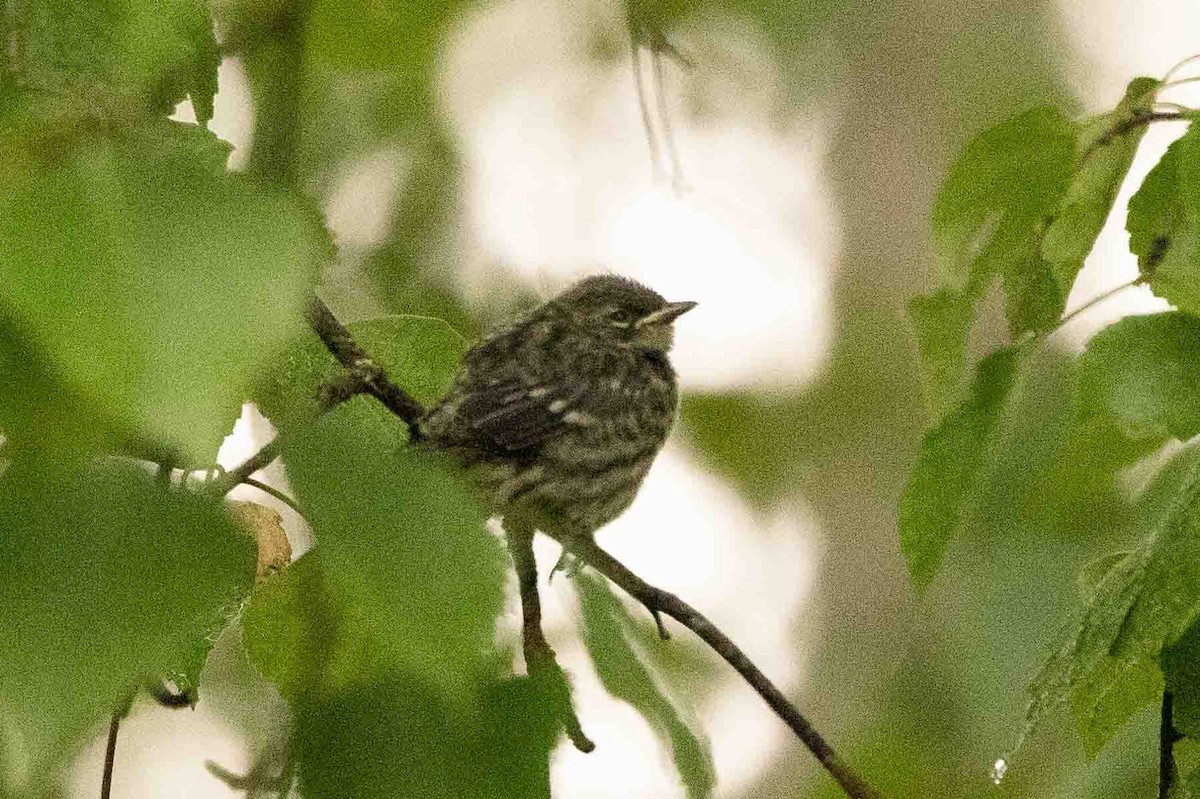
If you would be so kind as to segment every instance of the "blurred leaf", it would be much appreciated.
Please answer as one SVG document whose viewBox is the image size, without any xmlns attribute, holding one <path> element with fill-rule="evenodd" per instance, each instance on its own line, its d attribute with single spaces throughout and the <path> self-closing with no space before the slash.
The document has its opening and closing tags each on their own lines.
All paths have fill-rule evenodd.
<svg viewBox="0 0 1200 799">
<path fill-rule="evenodd" d="M 447 393 L 460 366 L 467 342 L 443 320 L 426 317 L 396 315 L 350 323 L 347 327 L 358 343 L 391 378 L 425 406 L 431 405 Z M 254 399 L 261 411 L 280 427 L 305 424 L 315 418 L 319 409 L 318 394 L 322 386 L 337 378 L 345 372 L 314 333 L 307 331 L 267 365 L 254 393 Z"/>
<path fill-rule="evenodd" d="M 1104 657 L 1096 661 L 1089 671 L 1080 675 L 1070 694 L 1071 711 L 1077 733 L 1088 757 L 1095 757 L 1126 723 L 1140 710 L 1148 705 L 1156 704 L 1162 696 L 1163 682 L 1162 674 L 1153 660 L 1137 659 L 1132 660 Z"/>
<path fill-rule="evenodd" d="M 351 616 L 368 624 L 389 662 L 451 692 L 464 689 L 479 671 L 493 647 L 494 622 L 502 606 L 502 586 L 505 563 L 501 546 L 484 528 L 485 515 L 473 490 L 459 481 L 427 452 L 402 450 L 402 433 L 392 442 L 378 437 L 378 430 L 361 424 L 351 408 L 339 407 L 298 438 L 284 459 L 304 513 L 321 545 L 323 571 L 334 594 L 346 603 Z"/>
<path fill-rule="evenodd" d="M 1065 300 L 1039 250 L 1043 227 L 1068 189 L 1075 164 L 1076 127 L 1054 108 L 1043 107 L 1024 112 L 984 131 L 967 144 L 947 176 L 934 203 L 932 225 L 942 287 L 975 302 L 996 274 L 1003 277 L 1008 318 L 1014 335 L 1050 326 L 1061 312 Z"/>
<path fill-rule="evenodd" d="M 1193 624 L 1180 638 L 1162 652 L 1160 661 L 1165 683 L 1165 690 L 1171 693 L 1173 698 L 1172 719 L 1175 729 L 1192 739 L 1200 739 L 1200 624 Z"/>
<path fill-rule="evenodd" d="M 311 550 L 280 573 L 269 576 L 257 585 L 240 617 L 241 635 L 248 656 L 260 673 L 277 688 L 282 696 L 292 704 L 306 692 L 322 686 L 326 679 L 325 670 L 332 655 L 337 628 L 337 619 L 325 584 L 318 550 Z"/>
<path fill-rule="evenodd" d="M 1156 665 L 1163 648 L 1171 645 L 1192 623 L 1200 609 L 1200 446 L 1193 445 L 1178 453 L 1159 474 L 1139 502 L 1137 528 L 1146 534 L 1138 548 L 1109 570 L 1090 597 L 1077 624 L 1030 685 L 1032 700 L 1025 717 L 1031 728 L 1064 703 L 1069 702 L 1086 752 L 1093 757 L 1126 720 L 1162 692 L 1162 681 Z"/>
<path fill-rule="evenodd" d="M 431 94 L 430 82 L 437 47 L 450 24 L 466 5 L 460 0 L 436 3 L 425 2 L 379 3 L 372 0 L 314 0 L 309 9 L 306 30 L 306 49 L 310 56 L 338 68 L 385 70 L 402 77 L 412 85 L 415 98 Z"/>
<path fill-rule="evenodd" d="M 94 141 L 53 164 L 15 163 L 0 188 L 0 278 L 5 288 L 0 308 L 15 329 L 50 361 L 42 367 L 91 406 L 92 413 L 41 420 L 85 435 L 95 416 L 110 418 L 133 433 L 172 444 L 196 461 L 209 461 L 237 413 L 257 362 L 292 338 L 302 322 L 299 310 L 330 247 L 316 213 L 297 198 L 222 172 L 226 145 L 197 127 L 163 122 L 118 140 Z"/>
<path fill-rule="evenodd" d="M 974 311 L 974 300 L 966 295 L 943 289 L 935 294 L 916 297 L 909 302 L 909 312 L 914 324 L 922 366 L 924 389 L 927 407 L 932 418 L 939 419 L 947 412 L 960 394 L 962 379 L 966 364 L 965 349 Z"/>
<path fill-rule="evenodd" d="M 1117 418 L 1133 436 L 1188 439 L 1200 432 L 1200 319 L 1182 311 L 1124 318 L 1096 334 L 1090 341 L 1081 359 L 1080 395 L 1082 412 L 1090 416 L 1105 410 Z"/>
<path fill-rule="evenodd" d="M 0 483 L 0 638 L 10 643 L 0 661 L 0 704 L 38 778 L 53 778 L 52 762 L 68 754 L 73 739 L 106 714 L 147 675 L 189 672 L 193 680 L 207 647 L 196 647 L 215 633 L 253 580 L 254 548 L 217 501 L 164 486 L 139 470 L 96 467 L 87 473 L 37 472 L 33 463 L 22 461 L 10 466 Z"/>
<path fill-rule="evenodd" d="M 707 741 L 695 733 L 682 718 L 680 712 L 663 692 L 626 637 L 622 620 L 627 614 L 625 608 L 612 594 L 604 581 L 583 570 L 574 576 L 584 622 L 583 637 L 603 686 L 613 696 L 626 702 L 641 713 L 662 741 L 671 747 L 676 764 L 689 797 L 711 797 L 715 781 L 715 771 Z"/>
<path fill-rule="evenodd" d="M 363 265 L 377 293 L 389 307 L 412 313 L 428 313 L 448 319 L 457 325 L 462 324 L 462 303 L 453 276 L 443 265 L 458 258 L 456 232 L 461 216 L 459 189 L 462 181 L 459 156 L 453 144 L 445 136 L 409 134 L 406 138 L 406 160 L 410 166 L 405 169 L 392 215 L 392 229 L 388 240 L 370 254 Z M 395 112 L 397 100 L 389 97 L 375 114 L 380 129 L 396 129 L 400 124 L 385 118 Z"/>
<path fill-rule="evenodd" d="M 216 93 L 219 56 L 205 0 L 44 0 L 34 3 L 13 4 L 5 13 L 15 15 L 14 27 L 19 38 L 17 68 L 22 83 L 45 93 L 75 96 L 69 102 L 92 107 L 90 111 L 103 113 L 105 103 L 116 105 L 132 100 L 157 113 L 168 113 L 176 103 L 190 95 L 200 123 L 208 122 L 212 114 L 212 96 Z"/>
<path fill-rule="evenodd" d="M 981 467 L 985 461 L 993 432 L 1002 415 L 1020 363 L 1020 351 L 1007 347 L 990 355 L 981 362 L 967 397 L 923 438 L 917 463 L 904 489 L 899 506 L 900 543 L 912 579 L 919 591 L 926 588 L 936 572 L 951 536 L 955 531 L 976 488 Z"/>
<path fill-rule="evenodd" d="M 455 703 L 430 689 L 427 683 L 394 673 L 332 698 L 303 700 L 296 711 L 296 740 L 300 766 L 300 791 L 313 799 L 420 797 L 426 799 L 548 799 L 549 795 L 548 752 L 556 737 L 558 721 L 530 682 L 521 678 L 474 686 L 471 703 Z"/>
<path fill-rule="evenodd" d="M 1059 293 L 1064 299 L 1069 293 L 1077 275 L 1112 209 L 1117 193 L 1127 174 L 1146 127 L 1137 125 L 1114 137 L 1110 132 L 1152 108 L 1160 81 L 1140 76 L 1129 83 L 1123 98 L 1114 111 L 1099 117 L 1085 129 L 1079 144 L 1080 162 L 1053 220 L 1046 230 L 1041 245 L 1041 254 L 1052 266 Z"/>
<path fill-rule="evenodd" d="M 1105 554 L 1092 560 L 1085 564 L 1077 578 L 1077 585 L 1081 599 L 1086 602 L 1092 599 L 1103 581 L 1114 568 L 1127 559 L 1131 553 L 1125 550 Z"/>
</svg>

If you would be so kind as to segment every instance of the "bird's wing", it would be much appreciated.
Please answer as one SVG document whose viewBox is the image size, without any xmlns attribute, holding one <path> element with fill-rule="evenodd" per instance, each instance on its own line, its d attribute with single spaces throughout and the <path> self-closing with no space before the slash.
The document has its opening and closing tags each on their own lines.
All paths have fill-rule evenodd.
<svg viewBox="0 0 1200 799">
<path fill-rule="evenodd" d="M 511 452 L 536 448 L 559 435 L 571 425 L 571 412 L 580 397 L 577 387 L 554 384 L 534 383 L 514 377 L 506 380 L 473 386 L 461 399 L 455 411 L 457 432 L 474 445 L 490 450 Z"/>
</svg>

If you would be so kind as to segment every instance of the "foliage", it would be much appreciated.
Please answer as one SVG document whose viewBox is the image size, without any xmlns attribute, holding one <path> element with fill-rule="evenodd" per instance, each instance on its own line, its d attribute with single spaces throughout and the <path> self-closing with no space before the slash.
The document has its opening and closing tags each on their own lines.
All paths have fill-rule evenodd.
<svg viewBox="0 0 1200 799">
<path fill-rule="evenodd" d="M 1112 206 L 1151 114 L 1161 81 L 1138 77 L 1112 112 L 1076 125 L 1051 108 L 1017 115 L 982 133 L 965 148 L 939 192 L 932 220 L 943 288 L 912 303 L 912 314 L 927 376 L 926 383 L 938 420 L 924 437 L 919 458 L 900 503 L 900 544 L 918 590 L 927 587 L 956 529 L 978 501 L 976 476 L 999 458 L 995 441 L 1016 424 L 1012 386 L 1021 380 L 1022 366 L 1014 353 L 1040 346 L 1060 324 L 1066 297 Z M 1140 709 L 1160 701 L 1165 688 L 1180 697 L 1177 729 L 1189 736 L 1195 733 L 1194 626 L 1200 607 L 1197 447 L 1193 442 L 1177 452 L 1138 499 L 1129 533 L 1141 540 L 1133 549 L 1095 560 L 1081 575 L 1082 608 L 1033 682 L 1026 722 L 1031 730 L 1060 708 L 1068 708 L 1088 756 L 1095 756 Z M 1200 317 L 1196 316 L 1200 276 L 1196 255 L 1196 128 L 1189 128 L 1152 170 L 1128 206 L 1127 227 L 1142 282 L 1179 309 L 1172 312 L 1124 319 L 1095 334 L 1076 363 L 1076 435 L 1082 441 L 1088 430 L 1108 430 L 1115 446 L 1121 436 L 1153 448 L 1200 434 Z M 969 392 L 955 399 L 967 335 L 984 284 L 997 273 L 1002 279 L 1010 325 L 1017 342 L 982 359 Z"/>
<path fill-rule="evenodd" d="M 303 306 L 334 252 L 314 201 L 343 160 L 402 141 L 416 161 L 394 210 L 394 236 L 365 255 L 363 266 L 385 303 L 412 313 L 354 322 L 349 329 L 398 383 L 426 403 L 442 395 L 464 349 L 459 330 L 476 322 L 448 292 L 441 260 L 458 204 L 459 152 L 438 118 L 434 75 L 440 51 L 468 4 L 260 0 L 17 0 L 0 10 L 0 346 L 0 609 L 0 634 L 13 645 L 0 660 L 0 796 L 52 795 L 68 756 L 148 679 L 195 687 L 214 634 L 235 615 L 252 662 L 291 705 L 301 788 L 306 796 L 547 797 L 551 751 L 561 741 L 561 695 L 511 672 L 512 654 L 494 643 L 508 563 L 470 490 L 430 453 L 408 448 L 403 426 L 360 398 L 317 420 L 319 392 L 342 372 L 304 325 Z M 1190 127 L 1152 170 L 1128 206 L 1126 222 L 1141 281 L 1176 310 L 1119 321 L 1096 335 L 1075 363 L 1057 463 L 1030 492 L 1042 508 L 1065 507 L 1133 458 L 1161 448 L 1172 456 L 1134 501 L 1126 550 L 1096 559 L 1080 575 L 1082 603 L 1031 686 L 1030 728 L 1067 709 L 1088 755 L 1095 755 L 1166 689 L 1173 695 L 1181 750 L 1200 744 L 1199 450 L 1190 440 L 1200 430 L 1200 130 Z M 1037 352 L 1062 322 L 1068 296 L 1128 173 L 1165 82 L 1137 77 L 1111 112 L 1081 121 L 1050 105 L 1031 108 L 993 125 L 966 144 L 939 191 L 931 215 L 938 287 L 910 304 L 931 421 L 899 504 L 900 548 L 918 591 L 931 591 L 964 526 L 997 506 L 991 478 L 1029 429 L 1027 391 Z M 250 541 L 216 499 L 149 476 L 133 460 L 206 466 L 248 397 L 289 437 L 285 465 L 320 547 L 252 589 Z M 646 716 L 693 798 L 714 793 L 712 753 L 671 689 L 712 675 L 712 663 L 677 643 L 665 656 L 604 585 L 579 574 L 583 637 L 605 689 Z M 833 438 L 814 416 L 848 415 L 847 392 L 800 398 L 690 397 L 686 404 L 692 441 L 764 510 L 791 496 L 808 463 L 796 441 L 828 458 Z M 702 15 L 731 8 L 753 20 L 779 53 L 804 50 L 818 29 L 854 45 L 880 33 L 841 23 L 835 4 L 630 2 L 623 9 L 636 43 L 669 50 L 676 30 Z M 230 147 L 208 130 L 223 50 L 243 60 L 258 112 L 251 166 L 243 175 L 226 170 Z M 1012 341 L 974 362 L 967 346 L 989 290 L 999 289 Z M 599 57 L 627 59 L 626 42 L 596 41 Z M 200 124 L 169 122 L 166 115 L 186 99 Z M 855 447 L 880 443 L 861 431 Z"/>
</svg>

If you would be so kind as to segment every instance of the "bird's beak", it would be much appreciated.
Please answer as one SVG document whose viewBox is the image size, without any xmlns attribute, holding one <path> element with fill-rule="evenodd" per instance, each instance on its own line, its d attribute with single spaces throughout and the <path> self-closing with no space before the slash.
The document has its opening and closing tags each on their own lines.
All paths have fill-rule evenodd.
<svg viewBox="0 0 1200 799">
<path fill-rule="evenodd" d="M 636 322 L 636 327 L 640 328 L 651 325 L 658 325 L 669 324 L 683 314 L 696 307 L 698 303 L 691 301 L 668 303 L 663 307 L 643 317 Z"/>
</svg>

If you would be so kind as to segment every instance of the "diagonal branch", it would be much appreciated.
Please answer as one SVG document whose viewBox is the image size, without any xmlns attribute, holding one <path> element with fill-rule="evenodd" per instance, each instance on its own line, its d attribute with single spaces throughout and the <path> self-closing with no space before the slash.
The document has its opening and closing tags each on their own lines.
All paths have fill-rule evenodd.
<svg viewBox="0 0 1200 799">
<path fill-rule="evenodd" d="M 307 316 L 310 325 L 328 349 L 350 374 L 351 381 L 357 381 L 359 388 L 358 393 L 367 393 L 379 400 L 386 408 L 408 425 L 410 434 L 414 441 L 420 438 L 417 422 L 424 413 L 424 408 L 418 401 L 391 381 L 384 372 L 354 340 L 348 330 L 334 315 L 325 303 L 314 295 L 309 301 Z"/>
<path fill-rule="evenodd" d="M 673 594 L 648 584 L 588 538 L 574 539 L 563 542 L 570 551 L 644 605 L 657 618 L 660 611 L 691 630 L 732 666 L 790 728 L 851 799 L 882 799 L 882 795 L 869 785 L 846 763 L 840 758 L 806 718 L 746 655 L 726 635 L 701 613 Z M 390 380 L 353 339 L 348 330 L 336 320 L 325 304 L 314 297 L 309 306 L 309 322 L 333 355 L 351 372 L 360 375 L 367 390 L 410 427 L 417 439 L 416 422 L 423 410 L 418 402 Z M 521 598 L 536 596 L 536 584 L 532 594 L 524 587 Z M 536 653 L 538 637 L 544 642 L 539 625 L 534 644 Z M 525 621 L 527 630 L 531 621 L 528 614 Z"/>
<path fill-rule="evenodd" d="M 570 551 L 646 607 L 656 619 L 662 613 L 678 621 L 698 636 L 734 668 L 790 728 L 852 799 L 881 799 L 881 795 L 868 784 L 841 759 L 807 719 L 733 641 L 700 612 L 675 595 L 647 583 L 600 547 L 589 537 L 581 537 L 562 542 Z"/>
</svg>

